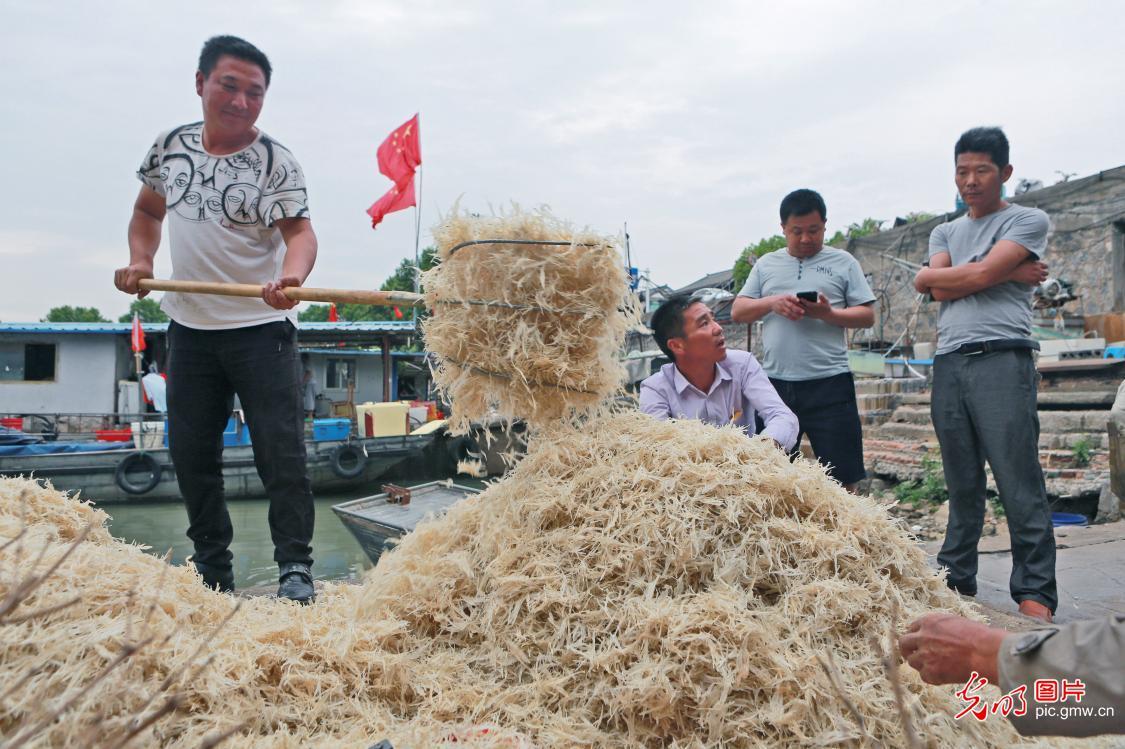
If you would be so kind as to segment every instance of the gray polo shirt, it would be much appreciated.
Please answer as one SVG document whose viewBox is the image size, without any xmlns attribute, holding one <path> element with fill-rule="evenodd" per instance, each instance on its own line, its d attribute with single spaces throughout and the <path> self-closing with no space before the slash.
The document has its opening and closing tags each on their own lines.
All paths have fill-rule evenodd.
<svg viewBox="0 0 1125 749">
<path fill-rule="evenodd" d="M 777 294 L 791 294 L 801 291 L 817 291 L 824 294 L 834 308 L 852 307 L 873 302 L 875 298 L 858 261 L 847 251 L 824 246 L 816 255 L 802 259 L 795 258 L 784 248 L 765 255 L 756 262 L 740 294 L 752 298 L 760 298 Z M 763 347 L 762 366 L 771 378 L 789 381 L 804 381 L 824 378 L 848 372 L 847 346 L 844 328 L 824 321 L 808 318 L 792 321 L 770 311 L 763 319 Z"/>
<path fill-rule="evenodd" d="M 965 343 L 993 340 L 1031 338 L 1031 299 L 1034 287 L 1010 280 L 957 300 L 942 302 L 939 313 L 937 354 L 949 353 Z M 1015 242 L 1029 251 L 1034 258 L 1042 259 L 1046 250 L 1049 221 L 1046 213 L 1039 209 L 1010 204 L 1005 208 L 978 219 L 971 218 L 967 213 L 952 221 L 935 227 L 929 239 L 929 258 L 944 252 L 949 253 L 953 267 L 983 260 L 998 241 L 1007 240 Z"/>
</svg>

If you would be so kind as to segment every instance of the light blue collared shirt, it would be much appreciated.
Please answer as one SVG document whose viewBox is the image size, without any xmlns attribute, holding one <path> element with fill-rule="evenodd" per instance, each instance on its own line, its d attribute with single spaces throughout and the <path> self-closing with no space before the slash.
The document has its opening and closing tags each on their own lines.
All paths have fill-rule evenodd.
<svg viewBox="0 0 1125 749">
<path fill-rule="evenodd" d="M 750 352 L 729 349 L 724 360 L 716 364 L 716 376 L 708 392 L 704 393 L 689 382 L 672 362 L 642 382 L 640 392 L 641 411 L 660 419 L 696 419 L 718 426 L 732 423 L 745 429 L 748 435 L 756 434 L 755 413 L 760 414 L 765 424 L 763 434 L 775 440 L 788 451 L 794 447 L 799 431 L 798 418 L 783 402 L 755 357 Z"/>
</svg>

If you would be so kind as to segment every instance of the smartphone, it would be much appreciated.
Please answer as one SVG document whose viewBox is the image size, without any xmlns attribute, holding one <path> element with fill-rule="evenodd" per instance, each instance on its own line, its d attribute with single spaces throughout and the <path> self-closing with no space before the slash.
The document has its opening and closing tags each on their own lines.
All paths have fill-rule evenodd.
<svg viewBox="0 0 1125 749">
<path fill-rule="evenodd" d="M 800 300 L 815 303 L 818 301 L 818 291 L 802 291 L 796 293 L 796 297 Z"/>
</svg>

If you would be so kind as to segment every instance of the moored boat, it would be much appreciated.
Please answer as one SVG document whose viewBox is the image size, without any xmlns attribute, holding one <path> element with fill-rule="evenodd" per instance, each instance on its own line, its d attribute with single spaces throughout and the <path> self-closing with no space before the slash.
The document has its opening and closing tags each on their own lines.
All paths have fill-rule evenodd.
<svg viewBox="0 0 1125 749">
<path fill-rule="evenodd" d="M 373 563 L 377 563 L 382 553 L 398 539 L 415 528 L 426 516 L 443 514 L 457 502 L 471 495 L 479 493 L 481 489 L 445 481 L 434 481 L 411 487 L 383 485 L 383 493 L 334 505 L 332 509 L 356 539 Z"/>
<path fill-rule="evenodd" d="M 11 443 L 23 441 L 28 444 L 0 444 L 0 475 L 14 476 L 21 475 L 48 480 L 56 489 L 81 492 L 83 497 L 105 504 L 145 500 L 180 500 L 180 493 L 168 449 L 159 438 L 156 445 L 139 447 L 133 442 L 67 439 L 65 433 L 50 441 L 28 434 L 29 439 L 20 440 L 10 428 L 3 433 Z M 420 453 L 433 442 L 439 430 L 433 428 L 406 435 L 360 438 L 346 432 L 337 439 L 306 439 L 307 464 L 314 493 L 343 491 L 373 482 L 395 465 Z M 223 474 L 225 493 L 228 499 L 266 496 L 255 466 L 252 446 L 247 440 L 237 439 L 223 447 Z"/>
</svg>

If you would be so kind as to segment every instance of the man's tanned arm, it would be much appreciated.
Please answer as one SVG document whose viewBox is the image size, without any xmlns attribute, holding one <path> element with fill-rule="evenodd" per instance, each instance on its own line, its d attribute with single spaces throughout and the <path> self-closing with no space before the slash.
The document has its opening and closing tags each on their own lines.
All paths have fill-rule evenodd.
<svg viewBox="0 0 1125 749">
<path fill-rule="evenodd" d="M 833 325 L 844 328 L 866 328 L 874 325 L 874 302 L 843 308 L 833 308 L 825 295 L 820 292 L 817 302 L 799 301 L 807 317 L 818 319 Z"/>
<path fill-rule="evenodd" d="M 992 627 L 947 613 L 931 613 L 911 623 L 906 634 L 900 638 L 900 648 L 903 658 L 920 673 L 923 680 L 932 684 L 961 684 L 966 682 L 974 671 L 988 679 L 991 684 L 999 684 L 998 656 L 1001 643 L 1009 633 L 1005 630 Z"/>
<path fill-rule="evenodd" d="M 280 277 L 264 284 L 262 298 L 271 306 L 277 309 L 290 309 L 298 304 L 283 293 L 282 288 L 303 285 L 315 264 L 318 248 L 318 242 L 310 220 L 306 218 L 288 218 L 276 220 L 275 224 L 281 232 L 286 245 L 286 252 Z"/>
<path fill-rule="evenodd" d="M 130 264 L 115 271 L 115 285 L 118 290 L 144 298 L 149 292 L 138 289 L 137 284 L 141 279 L 153 277 L 153 267 L 154 257 L 160 244 L 162 223 L 166 213 L 166 205 L 163 197 L 149 186 L 141 186 L 129 224 L 127 236 L 130 253 Z"/>
<path fill-rule="evenodd" d="M 791 320 L 799 320 L 804 316 L 805 312 L 796 296 L 791 294 L 781 294 L 758 298 L 754 298 L 742 295 L 737 296 L 732 306 L 731 317 L 733 321 L 748 324 L 756 322 L 772 312 Z"/>
<path fill-rule="evenodd" d="M 1032 256 L 1028 250 L 1018 243 L 1008 240 L 1000 240 L 982 261 L 951 267 L 950 255 L 946 252 L 938 253 L 931 258 L 931 266 L 919 271 L 915 279 L 915 289 L 922 293 L 930 293 L 936 301 L 949 301 L 962 298 L 1011 280 L 1035 286 L 1046 278 L 1046 265 Z"/>
</svg>

